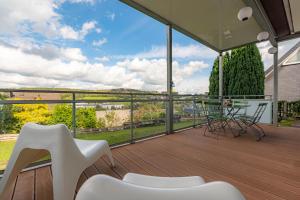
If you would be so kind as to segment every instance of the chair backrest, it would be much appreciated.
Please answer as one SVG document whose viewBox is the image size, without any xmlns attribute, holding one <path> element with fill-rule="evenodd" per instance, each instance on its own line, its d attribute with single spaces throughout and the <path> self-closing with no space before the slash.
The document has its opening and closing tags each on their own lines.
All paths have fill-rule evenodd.
<svg viewBox="0 0 300 200">
<path fill-rule="evenodd" d="M 246 100 L 233 100 L 232 103 L 233 107 L 241 107 L 236 109 L 239 109 L 239 112 L 236 114 L 241 114 L 246 115 L 247 111 L 248 101 Z"/>
<path fill-rule="evenodd" d="M 0 200 L 2 194 L 5 190 L 14 180 L 20 171 L 24 168 L 29 164 L 42 158 L 50 152 L 51 156 L 55 155 L 62 160 L 74 160 L 79 157 L 83 157 L 75 142 L 66 126 L 62 124 L 47 126 L 40 125 L 33 123 L 26 123 L 22 128 L 19 136 L 15 145 L 12 153 L 0 183 Z"/>
<path fill-rule="evenodd" d="M 246 200 L 237 188 L 228 183 L 222 182 L 212 182 L 204 184 L 197 186 L 186 188 L 171 188 L 173 189 L 147 187 L 134 185 L 112 177 L 105 175 L 96 175 L 87 180 L 82 186 L 79 191 L 77 195 L 76 200 L 105 200 L 109 199 L 118 200 L 154 200 L 183 200 L 181 199 L 190 200 Z"/>
<path fill-rule="evenodd" d="M 222 103 L 218 100 L 208 100 L 204 102 L 204 106 L 206 110 L 208 116 L 211 115 L 218 115 L 223 114 L 223 107 Z"/>
<path fill-rule="evenodd" d="M 267 107 L 267 103 L 259 103 L 257 108 L 254 114 L 253 115 L 253 123 L 255 123 L 259 122 Z"/>
</svg>

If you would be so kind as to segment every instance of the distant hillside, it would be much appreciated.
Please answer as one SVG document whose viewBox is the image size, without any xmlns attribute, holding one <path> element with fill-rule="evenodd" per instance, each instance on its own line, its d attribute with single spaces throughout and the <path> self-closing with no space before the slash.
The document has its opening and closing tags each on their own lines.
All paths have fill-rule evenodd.
<svg viewBox="0 0 300 200">
<path fill-rule="evenodd" d="M 66 93 L 52 93 L 32 92 L 13 92 L 12 94 L 14 98 L 18 98 L 26 100 L 31 100 L 38 99 L 49 100 L 72 99 L 72 94 Z M 98 92 L 111 93 L 109 92 L 116 93 L 142 93 L 140 94 L 147 93 L 160 93 L 156 91 L 145 91 L 133 89 L 128 89 L 122 88 L 107 90 L 83 90 L 79 89 L 61 88 L 19 88 L 22 90 L 47 90 L 54 91 L 52 90 L 61 91 L 73 91 L 77 92 L 81 91 L 92 92 Z M 118 98 L 113 96 L 115 95 L 95 94 L 76 94 L 77 98 L 82 99 L 107 99 L 107 98 L 111 99 Z"/>
</svg>

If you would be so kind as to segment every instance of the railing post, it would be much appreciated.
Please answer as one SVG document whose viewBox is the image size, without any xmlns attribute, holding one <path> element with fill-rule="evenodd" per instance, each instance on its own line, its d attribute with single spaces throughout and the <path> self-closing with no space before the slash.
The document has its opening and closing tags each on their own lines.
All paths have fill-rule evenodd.
<svg viewBox="0 0 300 200">
<path fill-rule="evenodd" d="M 169 134 L 173 133 L 173 119 L 174 121 L 173 114 L 173 106 L 172 89 L 173 85 L 172 76 L 172 27 L 171 25 L 167 25 L 167 91 L 168 97 L 167 114 L 166 112 L 167 118 L 167 134 Z"/>
<path fill-rule="evenodd" d="M 76 135 L 76 97 L 75 93 L 72 93 L 72 122 L 73 136 L 75 139 Z"/>
<path fill-rule="evenodd" d="M 193 96 L 193 126 L 195 129 L 196 125 L 196 103 L 195 96 Z"/>
<path fill-rule="evenodd" d="M 133 95 L 131 94 L 130 110 L 130 123 L 131 121 L 130 126 L 130 131 L 131 135 L 130 138 L 131 136 L 130 141 L 132 145 L 134 142 L 134 129 L 133 122 L 134 124 L 133 117 L 133 113 L 134 115 L 133 110 L 134 110 L 133 105 Z"/>
</svg>

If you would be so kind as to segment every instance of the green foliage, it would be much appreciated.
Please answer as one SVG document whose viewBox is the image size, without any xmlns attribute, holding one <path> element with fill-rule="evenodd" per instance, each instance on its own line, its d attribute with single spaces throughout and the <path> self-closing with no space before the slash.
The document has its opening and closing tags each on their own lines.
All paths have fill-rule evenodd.
<svg viewBox="0 0 300 200">
<path fill-rule="evenodd" d="M 96 113 L 94 108 L 80 108 L 76 109 L 76 126 L 79 128 L 96 128 L 97 124 Z M 56 124 L 60 123 L 64 124 L 70 128 L 72 127 L 72 106 L 70 105 L 63 104 L 59 105 L 55 105 L 53 113 L 51 119 L 51 124 Z"/>
<path fill-rule="evenodd" d="M 108 111 L 107 113 L 106 111 L 105 118 L 107 123 L 106 123 L 108 127 L 113 127 L 118 118 L 115 111 Z"/>
<path fill-rule="evenodd" d="M 210 82 L 209 87 L 209 95 L 213 96 L 217 96 L 218 95 L 219 85 L 219 69 L 218 64 L 219 66 L 218 58 L 218 56 L 214 61 L 213 67 L 210 75 L 209 82 Z"/>
<path fill-rule="evenodd" d="M 78 108 L 80 109 L 76 109 L 76 115 L 77 127 L 84 128 L 96 128 L 97 121 L 96 116 L 96 112 L 94 108 Z"/>
<path fill-rule="evenodd" d="M 264 68 L 259 51 L 255 44 L 251 44 L 243 47 L 232 50 L 231 55 L 227 52 L 224 57 L 223 64 L 223 95 L 264 95 Z M 218 85 L 219 79 L 218 75 L 219 71 L 218 63 L 218 59 L 216 59 L 210 76 L 209 95 L 218 95 L 218 91 L 219 89 Z"/>
<path fill-rule="evenodd" d="M 53 112 L 50 122 L 52 124 L 60 124 L 58 123 L 64 124 L 69 128 L 73 127 L 72 126 L 72 107 L 69 105 L 64 104 L 60 104 L 55 106 Z"/>
<path fill-rule="evenodd" d="M 29 122 L 32 122 L 40 124 L 48 124 L 51 116 L 51 113 L 49 112 L 48 105 L 44 104 L 15 104 L 17 105 L 13 105 L 13 117 L 17 119 L 15 127 L 15 130 L 18 131 L 22 128 L 23 125 Z"/>
<path fill-rule="evenodd" d="M 143 121 L 157 119 L 164 115 L 162 113 L 164 112 L 159 104 L 142 103 L 140 104 L 139 104 L 137 108 L 134 112 L 134 121 Z"/>
<path fill-rule="evenodd" d="M 18 122 L 18 119 L 14 116 L 13 111 L 13 106 L 11 105 L 2 105 L 4 106 L 0 107 L 0 133 L 4 133 L 15 132 L 16 130 L 16 126 Z"/>
<path fill-rule="evenodd" d="M 97 122 L 97 126 L 96 124 L 97 128 L 105 128 L 106 126 L 105 119 L 101 118 L 99 118 Z"/>
</svg>

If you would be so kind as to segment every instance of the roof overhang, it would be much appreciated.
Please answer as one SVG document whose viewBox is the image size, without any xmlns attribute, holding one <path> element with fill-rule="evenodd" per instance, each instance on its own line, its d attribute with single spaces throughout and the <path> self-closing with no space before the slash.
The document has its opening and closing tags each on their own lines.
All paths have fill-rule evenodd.
<svg viewBox="0 0 300 200">
<path fill-rule="evenodd" d="M 275 46 L 277 42 L 300 36 L 300 14 L 297 13 L 300 7 L 300 0 L 208 0 L 123 0 L 119 0 L 165 24 L 170 25 L 176 30 L 194 39 L 218 52 L 222 52 L 248 44 L 258 42 L 257 35 L 261 32 L 266 31 L 270 33 L 270 41 Z M 239 10 L 246 6 L 250 6 L 253 10 L 253 17 L 246 21 L 239 21 L 237 17 Z"/>
</svg>

